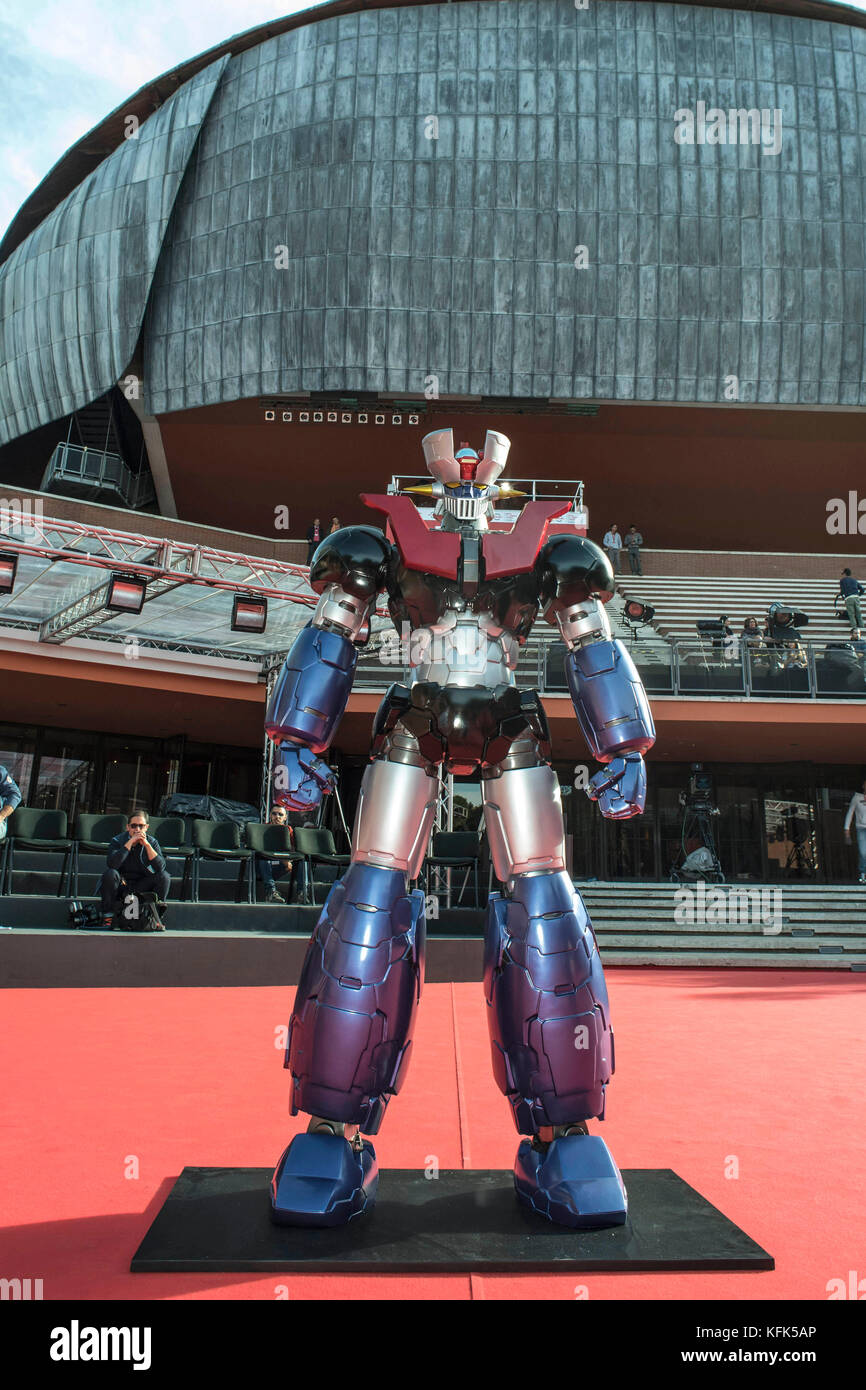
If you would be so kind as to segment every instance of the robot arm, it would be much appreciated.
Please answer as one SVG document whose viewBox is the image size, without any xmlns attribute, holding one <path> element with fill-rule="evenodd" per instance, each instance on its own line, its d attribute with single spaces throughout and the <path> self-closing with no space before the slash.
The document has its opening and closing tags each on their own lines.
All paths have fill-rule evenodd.
<svg viewBox="0 0 866 1390">
<path fill-rule="evenodd" d="M 557 624 L 568 649 L 565 664 L 568 686 L 581 730 L 594 757 L 607 766 L 592 778 L 587 792 L 607 818 L 624 819 L 641 813 L 645 804 L 646 782 L 643 754 L 655 743 L 655 729 L 646 693 L 631 657 L 621 641 L 614 641 L 601 597 L 610 595 L 615 584 L 607 557 L 590 540 L 562 536 L 549 543 L 542 556 L 540 580 L 546 618 Z"/>
<path fill-rule="evenodd" d="M 314 554 L 311 569 L 310 585 L 321 595 L 313 618 L 296 639 L 269 700 L 265 722 L 266 734 L 278 745 L 279 753 L 274 772 L 275 800 L 291 810 L 306 811 L 317 805 L 323 793 L 333 789 L 333 776 L 321 755 L 328 748 L 346 708 L 357 662 L 357 648 L 365 639 L 371 609 L 378 593 L 384 587 L 391 548 L 382 533 L 371 527 L 350 527 L 327 537 Z"/>
<path fill-rule="evenodd" d="M 559 625 L 569 650 L 565 664 L 567 680 L 578 721 L 592 754 L 607 767 L 591 779 L 588 795 L 599 803 L 603 816 L 624 820 L 642 812 L 645 804 L 646 780 L 643 755 L 655 742 L 655 727 L 644 687 L 632 659 L 621 641 L 612 641 L 606 612 L 598 599 L 593 598 L 557 615 Z"/>
</svg>

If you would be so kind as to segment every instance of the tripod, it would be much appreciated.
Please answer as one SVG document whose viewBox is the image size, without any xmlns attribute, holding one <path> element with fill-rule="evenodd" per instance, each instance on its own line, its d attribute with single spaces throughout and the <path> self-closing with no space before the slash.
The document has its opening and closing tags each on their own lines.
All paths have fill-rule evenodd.
<svg viewBox="0 0 866 1390">
<path fill-rule="evenodd" d="M 716 849 L 712 818 L 720 813 L 708 803 L 689 803 L 683 797 L 684 813 L 681 835 L 681 862 L 673 866 L 671 873 L 672 881 L 681 882 L 691 878 L 721 883 L 726 880 Z M 689 859 L 701 850 L 688 852 L 686 848 L 687 840 L 701 840 L 701 847 L 710 857 L 710 862 L 704 866 L 687 867 Z"/>
</svg>

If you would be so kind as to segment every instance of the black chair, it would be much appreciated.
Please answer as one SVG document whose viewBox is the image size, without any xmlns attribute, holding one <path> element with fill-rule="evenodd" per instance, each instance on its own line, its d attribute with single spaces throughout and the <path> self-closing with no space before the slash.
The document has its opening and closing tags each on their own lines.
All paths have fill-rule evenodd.
<svg viewBox="0 0 866 1390">
<path fill-rule="evenodd" d="M 71 876 L 73 897 L 79 897 L 79 862 L 81 853 L 95 854 L 105 857 L 111 840 L 118 834 L 125 830 L 127 825 L 126 817 L 120 814 L 102 816 L 92 814 L 80 813 L 76 818 L 74 833 L 74 850 Z"/>
<path fill-rule="evenodd" d="M 213 861 L 238 861 L 239 865 L 235 894 L 235 902 L 241 902 L 241 894 L 245 873 L 247 878 L 246 902 L 252 902 L 252 877 L 249 873 L 249 863 L 251 859 L 251 851 L 240 844 L 240 828 L 235 822 L 213 822 L 196 819 L 193 823 L 192 831 L 194 851 L 193 868 L 193 901 L 200 901 L 200 867 L 202 858 Z"/>
<path fill-rule="evenodd" d="M 304 877 L 303 898 L 306 902 L 309 895 L 312 899 L 312 904 L 316 905 L 315 886 L 315 864 L 322 864 L 338 868 L 347 866 L 350 862 L 350 855 L 336 855 L 333 836 L 330 830 L 320 828 L 300 827 L 294 831 L 295 847 L 304 860 Z"/>
<path fill-rule="evenodd" d="M 183 867 L 180 901 L 187 901 L 191 891 L 196 848 L 189 841 L 187 831 L 187 822 L 181 817 L 166 817 L 154 817 L 149 824 L 149 832 L 158 842 L 165 858 L 167 867 L 170 858 L 180 859 Z"/>
<path fill-rule="evenodd" d="M 256 856 L 275 861 L 292 861 L 292 872 L 289 882 L 289 896 L 291 897 L 295 887 L 295 878 L 294 865 L 298 862 L 304 863 L 304 856 L 293 848 L 292 829 L 287 825 L 277 825 L 268 823 L 248 822 L 245 827 L 247 845 L 252 852 L 249 870 L 252 881 L 252 901 L 256 901 Z"/>
<path fill-rule="evenodd" d="M 458 903 L 461 902 L 470 874 L 475 869 L 474 880 L 475 906 L 480 907 L 478 883 L 480 856 L 480 843 L 477 833 L 468 831 L 438 832 L 433 834 L 431 850 L 425 864 L 425 891 L 429 891 L 429 871 L 433 868 L 458 869 L 465 868 L 466 872 L 458 897 Z"/>
<path fill-rule="evenodd" d="M 7 877 L 7 861 L 11 842 L 6 828 L 1 841 L 0 839 L 0 896 L 4 895 L 7 891 L 6 881 Z M 3 826 L 8 827 L 8 817 Z"/>
<path fill-rule="evenodd" d="M 7 849 L 5 857 L 5 892 L 12 893 L 14 866 L 14 854 L 16 849 L 46 853 L 64 853 L 56 897 L 63 896 L 69 889 L 75 853 L 74 841 L 68 837 L 68 818 L 65 810 L 46 810 L 19 806 L 7 821 Z"/>
</svg>

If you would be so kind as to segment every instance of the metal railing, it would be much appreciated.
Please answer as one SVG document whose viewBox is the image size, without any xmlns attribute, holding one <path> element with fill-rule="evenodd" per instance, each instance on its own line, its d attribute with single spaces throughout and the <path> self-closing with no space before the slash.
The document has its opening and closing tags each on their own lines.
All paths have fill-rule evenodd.
<svg viewBox="0 0 866 1390">
<path fill-rule="evenodd" d="M 72 485 L 94 497 L 103 492 L 116 494 L 128 508 L 135 509 L 149 504 L 155 497 L 152 479 L 149 470 L 135 475 L 120 455 L 62 441 L 54 449 L 41 483 L 42 491 L 56 491 L 52 484 Z"/>
<path fill-rule="evenodd" d="M 730 653 L 706 641 L 649 639 L 625 643 L 650 696 L 664 696 L 766 699 L 866 700 L 866 642 L 859 652 L 851 642 L 802 642 L 787 646 L 762 643 L 754 651 L 744 642 Z M 564 668 L 566 649 L 561 641 L 533 636 L 521 650 L 515 675 L 519 687 L 536 689 L 547 694 L 565 694 L 568 688 Z M 356 675 L 355 688 L 383 689 L 393 682 L 404 682 L 411 676 L 408 666 L 383 661 L 375 650 L 362 653 Z"/>
<path fill-rule="evenodd" d="M 580 480 L 524 478 L 514 478 L 509 475 L 502 481 L 524 493 L 528 501 L 544 500 L 568 503 L 570 510 L 554 521 L 553 526 L 568 526 L 585 529 L 588 525 L 588 513 L 584 505 L 584 482 Z M 389 494 L 399 493 L 409 487 L 430 484 L 432 480 L 430 475 L 395 475 L 391 479 L 387 489 Z M 496 507 L 494 520 L 502 523 L 515 521 L 523 502 L 515 503 L 514 509 L 509 509 L 508 499 L 504 499 Z M 417 509 L 426 520 L 432 519 L 436 503 L 431 499 L 429 505 L 415 498 Z"/>
</svg>

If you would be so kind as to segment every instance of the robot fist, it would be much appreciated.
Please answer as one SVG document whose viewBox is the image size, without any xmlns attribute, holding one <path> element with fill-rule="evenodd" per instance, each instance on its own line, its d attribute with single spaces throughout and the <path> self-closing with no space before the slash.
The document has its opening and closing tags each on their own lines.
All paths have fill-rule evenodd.
<svg viewBox="0 0 866 1390">
<path fill-rule="evenodd" d="M 285 807 L 288 811 L 303 812 L 317 807 L 323 795 L 332 791 L 335 779 L 327 765 L 306 747 L 283 743 L 280 748 L 279 760 L 274 768 L 273 775 L 275 795 L 274 802 Z"/>
<path fill-rule="evenodd" d="M 590 799 L 598 802 L 602 815 L 610 819 L 628 819 L 643 812 L 646 796 L 646 775 L 643 757 L 635 752 L 614 759 L 600 772 L 593 776 L 586 791 Z"/>
</svg>

